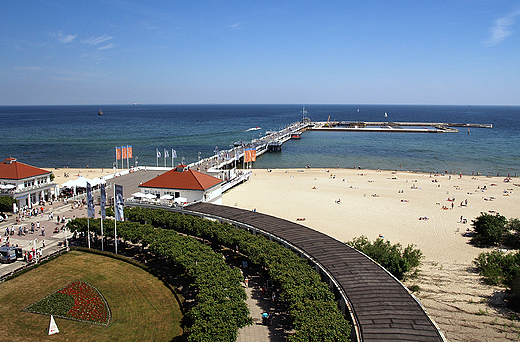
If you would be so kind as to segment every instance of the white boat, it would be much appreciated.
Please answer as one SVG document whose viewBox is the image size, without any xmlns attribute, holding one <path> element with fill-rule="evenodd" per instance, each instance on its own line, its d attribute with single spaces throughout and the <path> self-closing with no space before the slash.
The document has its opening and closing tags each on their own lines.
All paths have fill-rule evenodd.
<svg viewBox="0 0 520 342">
<path fill-rule="evenodd" d="M 102 109 L 100 108 L 98 112 L 98 115 L 103 115 Z"/>
</svg>

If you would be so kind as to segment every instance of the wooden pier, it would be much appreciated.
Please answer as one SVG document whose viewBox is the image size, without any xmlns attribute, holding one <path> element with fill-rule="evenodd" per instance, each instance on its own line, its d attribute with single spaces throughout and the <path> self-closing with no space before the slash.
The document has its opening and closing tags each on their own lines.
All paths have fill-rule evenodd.
<svg viewBox="0 0 520 342">
<path fill-rule="evenodd" d="M 407 133 L 457 133 L 460 131 L 455 127 L 476 128 L 492 128 L 492 124 L 479 124 L 457 123 L 442 123 L 420 122 L 363 122 L 341 121 L 336 121 L 328 122 L 314 122 L 312 127 L 308 130 L 325 131 L 344 131 L 367 132 L 384 132 Z"/>
</svg>

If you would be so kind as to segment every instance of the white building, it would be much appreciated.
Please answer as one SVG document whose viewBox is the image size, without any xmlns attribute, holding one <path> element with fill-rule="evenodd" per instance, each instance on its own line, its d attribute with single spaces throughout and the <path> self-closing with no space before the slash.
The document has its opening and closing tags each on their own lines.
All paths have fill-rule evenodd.
<svg viewBox="0 0 520 342">
<path fill-rule="evenodd" d="M 22 163 L 17 162 L 15 158 L 7 158 L 0 165 L 0 196 L 8 196 L 13 197 L 16 201 L 16 206 L 15 211 L 20 208 L 27 206 L 31 209 L 33 205 L 37 205 L 42 201 L 48 201 L 56 198 L 58 191 L 58 185 L 50 180 L 52 172 Z"/>
<path fill-rule="evenodd" d="M 186 165 L 179 165 L 178 167 L 162 174 L 149 181 L 144 183 L 139 186 L 145 194 L 152 194 L 159 198 L 165 195 L 170 195 L 175 199 L 180 197 L 185 198 L 188 203 L 201 201 L 217 204 L 222 204 L 222 190 L 221 188 L 222 180 L 187 168 Z"/>
</svg>

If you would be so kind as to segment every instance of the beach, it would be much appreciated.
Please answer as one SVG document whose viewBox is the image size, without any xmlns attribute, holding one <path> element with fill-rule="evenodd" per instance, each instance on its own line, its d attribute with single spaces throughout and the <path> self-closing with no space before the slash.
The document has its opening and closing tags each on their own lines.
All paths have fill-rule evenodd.
<svg viewBox="0 0 520 342">
<path fill-rule="evenodd" d="M 54 182 L 60 185 L 60 186 L 70 180 L 74 180 L 80 177 L 84 177 L 90 180 L 97 177 L 101 177 L 110 175 L 114 173 L 112 169 L 92 168 L 48 168 L 44 167 L 43 169 L 53 173 L 55 177 Z"/>
<path fill-rule="evenodd" d="M 471 222 L 482 212 L 492 213 L 497 212 L 509 219 L 520 217 L 520 202 L 516 191 L 520 182 L 519 178 L 493 177 L 355 169 L 254 169 L 250 180 L 223 195 L 223 204 L 273 215 L 310 227 L 342 241 L 348 241 L 363 234 L 373 241 L 380 236 L 394 244 L 399 243 L 405 247 L 410 243 L 422 251 L 424 257 L 420 278 L 407 281 L 406 285 L 418 284 L 421 290 L 417 296 L 427 311 L 437 323 L 449 341 L 518 340 L 517 323 L 509 320 L 510 312 L 503 307 L 503 289 L 483 284 L 472 263 L 479 254 L 489 250 L 475 247 L 469 244 L 470 238 L 462 235 L 468 230 L 472 230 Z"/>
<path fill-rule="evenodd" d="M 422 251 L 424 258 L 420 276 L 406 281 L 405 286 L 418 285 L 421 291 L 416 296 L 439 327 L 449 341 L 483 341 L 518 340 L 520 324 L 510 320 L 511 312 L 503 306 L 504 289 L 483 284 L 472 263 L 479 254 L 491 250 L 473 247 L 464 233 L 472 230 L 471 222 L 482 212 L 499 213 L 509 219 L 520 217 L 520 203 L 517 192 L 520 179 L 516 178 L 407 172 L 380 170 L 330 168 L 332 169 L 254 169 L 249 181 L 223 194 L 223 204 L 264 213 L 286 219 L 317 230 L 344 242 L 363 235 L 372 240 L 382 236 L 393 244 L 399 243 L 404 247 L 411 244 Z M 56 176 L 55 182 L 61 184 L 80 175 L 90 179 L 113 174 L 113 170 L 82 168 L 46 168 Z"/>
</svg>

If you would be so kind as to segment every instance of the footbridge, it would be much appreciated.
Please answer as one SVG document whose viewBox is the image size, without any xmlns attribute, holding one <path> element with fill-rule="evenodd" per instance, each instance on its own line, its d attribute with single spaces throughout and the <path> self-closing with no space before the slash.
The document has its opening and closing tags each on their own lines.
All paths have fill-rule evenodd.
<svg viewBox="0 0 520 342">
<path fill-rule="evenodd" d="M 261 234 L 290 248 L 303 257 L 307 258 L 309 262 L 328 284 L 335 295 L 342 312 L 350 318 L 353 326 L 351 340 L 356 341 L 446 341 L 438 327 L 426 312 L 418 300 L 409 292 L 405 286 L 383 268 L 362 253 L 331 237 L 302 225 L 268 215 L 232 207 L 202 203 L 197 203 L 186 207 L 182 212 L 229 223 L 241 229 L 245 229 L 256 235 Z"/>
</svg>

